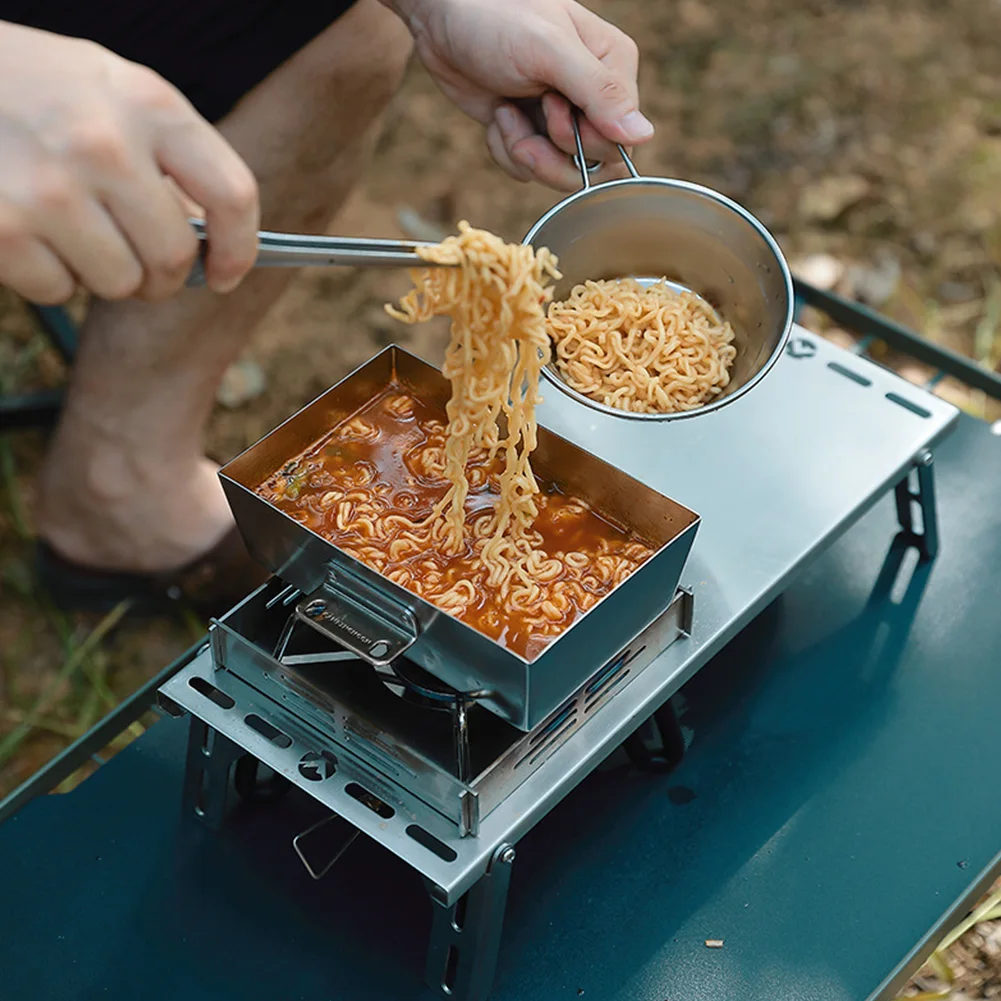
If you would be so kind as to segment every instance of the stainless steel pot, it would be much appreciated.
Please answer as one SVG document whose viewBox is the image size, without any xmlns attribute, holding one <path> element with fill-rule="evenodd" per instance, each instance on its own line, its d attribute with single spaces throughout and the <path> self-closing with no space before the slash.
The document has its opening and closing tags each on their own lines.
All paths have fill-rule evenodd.
<svg viewBox="0 0 1001 1001">
<path fill-rule="evenodd" d="M 794 302 L 792 279 L 784 256 L 768 230 L 746 209 L 714 190 L 681 180 L 641 176 L 622 147 L 618 147 L 631 177 L 592 185 L 577 132 L 578 162 L 583 188 L 554 206 L 529 231 L 522 243 L 550 249 L 558 258 L 562 279 L 554 288 L 557 301 L 568 296 L 572 287 L 585 281 L 628 277 L 650 280 L 665 278 L 675 287 L 690 290 L 707 301 L 734 329 L 737 352 L 729 384 L 722 394 L 698 409 L 668 414 L 631 413 L 604 405 L 569 387 L 553 362 L 543 371 L 546 378 L 582 405 L 619 417 L 637 420 L 669 421 L 706 414 L 737 400 L 761 381 L 781 354 L 793 324 Z"/>
<path fill-rule="evenodd" d="M 615 657 L 671 604 L 699 524 L 698 515 L 541 426 L 531 464 L 540 479 L 557 483 L 564 492 L 583 498 L 597 511 L 630 528 L 655 547 L 655 554 L 530 661 L 524 658 L 366 566 L 258 495 L 255 488 L 290 459 L 295 458 L 392 383 L 403 386 L 444 414 L 451 386 L 437 369 L 393 345 L 367 362 L 222 468 L 220 478 L 241 533 L 252 556 L 303 593 L 296 607 L 298 616 L 376 666 L 404 656 L 524 731 L 532 730 L 600 668 Z"/>
</svg>

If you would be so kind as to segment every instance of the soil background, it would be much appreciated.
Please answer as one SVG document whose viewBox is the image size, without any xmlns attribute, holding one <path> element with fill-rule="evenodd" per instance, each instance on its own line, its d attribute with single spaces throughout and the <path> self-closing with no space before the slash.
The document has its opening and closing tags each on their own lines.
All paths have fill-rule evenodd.
<svg viewBox="0 0 1001 1001">
<path fill-rule="evenodd" d="M 746 205 L 774 231 L 796 270 L 872 305 L 993 369 L 1001 360 L 1001 7 L 999 0 L 714 0 L 596 0 L 590 6 L 636 38 L 641 48 L 643 106 L 658 134 L 636 157 L 641 172 L 681 177 L 715 187 Z M 198 638 L 203 625 L 186 617 L 136 626 L 60 615 L 35 588 L 31 570 L 31 517 L 34 477 L 45 440 L 39 433 L 21 433 L 0 441 L 0 796 Z M 230 382 L 238 402 L 216 408 L 208 434 L 209 454 L 223 462 L 382 347 L 395 341 L 439 363 L 447 334 L 440 324 L 408 329 L 384 316 L 382 305 L 407 289 L 405 274 L 329 270 L 302 273 L 282 301 L 248 337 L 246 355 Z M 391 110 L 373 163 L 331 231 L 347 235 L 420 237 L 452 230 L 460 218 L 516 241 L 557 197 L 545 189 L 508 180 L 489 160 L 480 127 L 452 108 L 416 64 Z M 59 385 L 63 369 L 22 304 L 0 289 L 0 375 L 7 390 Z M 1001 995 L 998 923 L 966 936 L 958 998 Z M 1001 412 L 981 396 L 946 380 L 936 390 L 976 415 L 995 421 Z M 933 373 L 876 347 L 876 356 L 919 383 Z M 808 315 L 805 321 L 844 345 L 853 338 Z M 263 390 L 256 395 L 243 391 L 263 373 Z"/>
</svg>

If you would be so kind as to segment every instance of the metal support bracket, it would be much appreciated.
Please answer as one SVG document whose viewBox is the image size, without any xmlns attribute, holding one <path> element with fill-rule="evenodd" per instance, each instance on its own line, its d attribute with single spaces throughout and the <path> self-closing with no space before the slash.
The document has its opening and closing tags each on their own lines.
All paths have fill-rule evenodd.
<svg viewBox="0 0 1001 1001">
<path fill-rule="evenodd" d="M 923 559 L 930 560 L 937 555 L 939 547 L 937 509 L 935 496 L 932 453 L 926 450 L 917 457 L 914 468 L 895 486 L 895 498 L 899 525 L 919 550 Z M 920 512 L 920 528 L 915 525 L 915 506 Z M 912 487 L 912 473 L 916 479 L 916 489 Z"/>
<path fill-rule="evenodd" d="M 323 878 L 359 836 L 360 831 L 336 813 L 332 812 L 293 838 L 293 848 L 312 879 L 319 880 Z"/>
<path fill-rule="evenodd" d="M 501 845 L 494 854 L 489 869 L 453 906 L 447 906 L 440 902 L 433 886 L 429 885 L 433 910 L 432 925 L 425 969 L 425 982 L 439 995 L 460 1001 L 485 1001 L 492 988 L 500 946 L 505 910 L 515 850 L 511 845 Z"/>
<path fill-rule="evenodd" d="M 643 771 L 664 774 L 671 772 L 681 763 L 685 754 L 685 739 L 673 704 L 670 700 L 652 714 L 649 720 L 653 730 L 655 739 L 652 746 L 645 737 L 644 731 L 648 727 L 642 726 L 625 739 L 622 746 L 634 766 Z"/>
<path fill-rule="evenodd" d="M 211 828 L 217 830 L 221 827 L 236 790 L 233 780 L 234 765 L 246 754 L 241 747 L 192 714 L 190 725 L 183 791 L 183 805 L 185 812 L 192 812 Z"/>
</svg>

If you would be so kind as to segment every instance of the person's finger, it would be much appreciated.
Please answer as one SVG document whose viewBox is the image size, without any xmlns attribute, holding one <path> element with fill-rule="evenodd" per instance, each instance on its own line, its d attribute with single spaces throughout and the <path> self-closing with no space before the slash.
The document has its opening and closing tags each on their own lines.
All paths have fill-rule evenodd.
<svg viewBox="0 0 1001 1001">
<path fill-rule="evenodd" d="M 526 179 L 533 178 L 548 186 L 561 191 L 572 191 L 580 184 L 573 179 L 579 176 L 568 157 L 556 148 L 545 135 L 540 135 L 529 115 L 506 103 L 498 108 L 493 122 L 502 151 L 501 155 L 494 151 L 494 158 L 503 166 L 507 163 L 511 164 L 516 175 Z"/>
<path fill-rule="evenodd" d="M 565 98 L 555 93 L 547 93 L 542 100 L 548 134 L 553 143 L 567 154 L 576 155 L 576 146 L 571 117 L 571 106 Z M 578 125 L 586 158 L 590 161 L 617 162 L 620 158 L 616 145 L 600 135 L 586 118 L 578 116 Z"/>
<path fill-rule="evenodd" d="M 548 138 L 534 134 L 514 143 L 510 148 L 511 158 L 529 172 L 538 181 L 559 191 L 570 192 L 577 190 L 582 186 L 581 174 L 573 159 L 556 147 Z M 593 172 L 590 176 L 593 184 L 625 175 L 625 167 L 620 163 L 603 164 L 601 170 Z"/>
<path fill-rule="evenodd" d="M 42 233 L 49 246 L 57 252 L 71 272 L 77 276 L 81 284 L 100 299 L 117 300 L 128 298 L 137 292 L 143 282 L 143 269 L 133 249 L 105 208 L 96 201 L 88 198 L 75 208 L 68 209 L 57 225 L 50 219 L 41 224 Z"/>
<path fill-rule="evenodd" d="M 104 299 L 121 299 L 134 294 L 142 279 L 142 268 L 131 247 L 102 204 L 67 171 L 53 165 L 45 165 L 37 169 L 22 193 L 21 212 L 30 220 L 34 234 L 50 248 L 89 291 Z"/>
<path fill-rule="evenodd" d="M 18 212 L 0 205 L 0 286 L 6 286 L 27 300 L 40 305 L 55 305 L 64 303 L 73 296 L 77 282 L 55 253 L 32 234 Z"/>
<path fill-rule="evenodd" d="M 653 126 L 639 110 L 636 79 L 612 68 L 593 53 L 580 38 L 566 38 L 557 35 L 546 51 L 546 64 L 535 67 L 538 75 L 582 110 L 597 132 L 607 140 L 627 145 L 644 142 L 653 136 Z"/>
<path fill-rule="evenodd" d="M 635 82 L 638 78 L 639 54 L 635 41 L 629 36 L 585 7 L 573 4 L 569 9 L 569 14 L 578 34 L 585 45 L 597 58 L 615 74 Z"/>
<path fill-rule="evenodd" d="M 518 110 L 508 105 L 502 105 L 496 110 L 494 120 L 487 126 L 486 139 L 488 148 L 495 162 L 511 176 L 517 180 L 525 182 L 531 179 L 531 172 L 512 158 L 508 148 L 508 137 L 513 137 L 511 143 L 534 134 L 531 124 Z"/>
<path fill-rule="evenodd" d="M 517 108 L 502 104 L 494 119 L 506 153 L 506 159 L 495 154 L 495 158 L 506 170 L 508 160 L 527 177 L 534 177 L 542 183 L 559 191 L 573 191 L 581 186 L 581 175 L 574 159 L 576 148 L 572 141 L 572 128 L 569 118 L 569 104 L 557 95 L 553 95 L 553 107 L 563 106 L 567 115 L 565 129 L 570 131 L 572 153 L 567 153 L 557 147 L 536 129 L 546 121 L 537 122 Z M 598 148 L 605 152 L 611 152 L 611 158 L 601 160 L 601 169 L 590 172 L 592 183 L 627 176 L 628 173 L 615 146 L 606 143 Z M 589 163 L 598 158 L 586 155 Z M 593 152 L 597 144 L 592 142 L 590 147 Z"/>
<path fill-rule="evenodd" d="M 167 130 L 160 136 L 156 156 L 163 171 L 174 179 L 178 186 L 205 211 L 208 252 L 206 260 L 206 276 L 209 287 L 218 292 L 227 292 L 236 287 L 256 260 L 259 207 L 257 184 L 249 168 L 218 132 L 202 119 L 190 118 Z"/>
<path fill-rule="evenodd" d="M 163 176 L 163 181 L 181 205 L 186 218 L 195 218 L 204 220 L 204 209 L 199 205 L 184 192 L 180 189 L 174 179 L 167 176 Z"/>
<path fill-rule="evenodd" d="M 530 172 L 535 179 L 549 187 L 562 192 L 572 192 L 581 186 L 580 174 L 566 154 L 556 148 L 546 137 L 535 135 L 517 142 L 511 148 L 512 159 Z"/>
<path fill-rule="evenodd" d="M 144 300 L 157 301 L 176 293 L 183 286 L 199 248 L 199 242 L 189 222 L 185 206 L 163 176 L 150 169 L 148 173 L 140 173 L 135 179 L 104 192 L 105 200 L 117 223 L 130 242 L 142 263 L 142 280 L 135 294 Z"/>
</svg>

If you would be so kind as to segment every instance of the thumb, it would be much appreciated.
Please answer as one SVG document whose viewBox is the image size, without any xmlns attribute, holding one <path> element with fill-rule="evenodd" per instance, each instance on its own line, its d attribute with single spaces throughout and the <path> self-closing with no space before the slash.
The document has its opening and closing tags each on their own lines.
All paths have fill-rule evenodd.
<svg viewBox="0 0 1001 1001">
<path fill-rule="evenodd" d="M 568 43 L 565 49 L 552 54 L 552 84 L 573 104 L 580 108 L 597 131 L 608 140 L 626 145 L 639 144 L 651 138 L 654 132 L 653 124 L 639 111 L 638 91 L 635 80 L 616 70 L 600 60 L 582 43 Z"/>
</svg>

